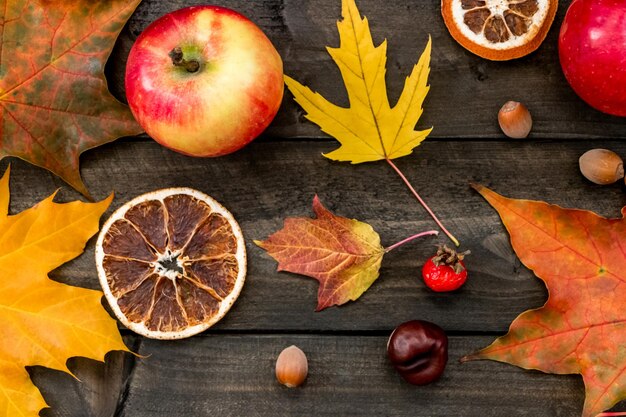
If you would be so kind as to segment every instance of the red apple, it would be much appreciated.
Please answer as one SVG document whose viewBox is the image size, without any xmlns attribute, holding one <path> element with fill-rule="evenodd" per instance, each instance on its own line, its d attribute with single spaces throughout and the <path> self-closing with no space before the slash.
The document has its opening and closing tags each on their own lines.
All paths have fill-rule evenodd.
<svg viewBox="0 0 626 417">
<path fill-rule="evenodd" d="M 626 2 L 622 0 L 573 0 L 568 10 L 561 28 L 559 40 L 559 53 L 561 65 L 568 81 L 576 93 L 591 106 L 603 112 L 620 116 L 626 116 Z"/>
<path fill-rule="evenodd" d="M 128 102 L 136 119 L 149 135 L 163 145 L 179 152 L 194 156 L 217 156 L 234 152 L 250 142 L 265 130 L 277 113 L 283 94 L 283 68 L 280 56 L 266 35 L 253 23 L 241 14 L 226 8 L 214 6 L 194 6 L 181 9 L 163 16 L 148 26 L 133 45 L 127 62 L 125 83 Z"/>
</svg>

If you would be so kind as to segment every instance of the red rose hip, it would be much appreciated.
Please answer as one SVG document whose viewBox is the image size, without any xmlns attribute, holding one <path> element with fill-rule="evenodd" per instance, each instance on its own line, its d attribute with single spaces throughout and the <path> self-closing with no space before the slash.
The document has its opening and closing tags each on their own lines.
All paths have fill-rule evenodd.
<svg viewBox="0 0 626 417">
<path fill-rule="evenodd" d="M 463 261 L 464 257 L 469 254 L 469 251 L 458 253 L 444 245 L 438 249 L 437 254 L 427 260 L 422 269 L 422 276 L 425 284 L 432 290 L 438 292 L 444 292 L 453 291 L 461 287 L 465 282 L 467 278 L 467 270 Z"/>
</svg>

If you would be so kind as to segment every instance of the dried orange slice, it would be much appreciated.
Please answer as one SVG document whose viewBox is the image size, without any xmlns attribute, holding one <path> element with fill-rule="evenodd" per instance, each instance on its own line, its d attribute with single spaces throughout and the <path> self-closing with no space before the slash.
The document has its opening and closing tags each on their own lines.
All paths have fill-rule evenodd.
<svg viewBox="0 0 626 417">
<path fill-rule="evenodd" d="M 457 42 L 470 51 L 486 59 L 500 61 L 518 58 L 526 55 L 536 50 L 544 40 L 554 19 L 558 5 L 558 0 L 442 0 L 442 14 L 446 25 L 450 33 Z"/>
<path fill-rule="evenodd" d="M 244 283 L 246 272 L 246 256 L 244 239 L 240 228 L 230 212 L 208 195 L 188 188 L 170 188 L 142 195 L 130 201 L 113 213 L 103 226 L 96 244 L 96 261 L 99 278 L 107 300 L 118 319 L 128 328 L 147 337 L 161 339 L 178 339 L 188 337 L 203 331 L 221 319 L 236 300 Z"/>
</svg>

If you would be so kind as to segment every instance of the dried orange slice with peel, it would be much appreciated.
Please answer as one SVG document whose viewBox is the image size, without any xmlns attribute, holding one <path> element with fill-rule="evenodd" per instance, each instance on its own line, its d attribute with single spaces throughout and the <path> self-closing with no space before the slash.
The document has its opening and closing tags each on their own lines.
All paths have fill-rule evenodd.
<svg viewBox="0 0 626 417">
<path fill-rule="evenodd" d="M 489 60 L 502 61 L 522 57 L 536 50 L 544 40 L 553 21 L 558 7 L 558 0 L 442 0 L 441 8 L 444 21 L 450 33 L 457 42 L 473 53 Z"/>
<path fill-rule="evenodd" d="M 237 298 L 244 284 L 246 272 L 245 242 L 240 228 L 230 212 L 208 195 L 189 188 L 169 188 L 141 195 L 122 206 L 106 221 L 99 235 L 96 246 L 96 261 L 99 278 L 107 300 L 118 319 L 128 328 L 147 337 L 159 339 L 178 339 L 192 336 L 210 327 L 224 316 Z"/>
</svg>

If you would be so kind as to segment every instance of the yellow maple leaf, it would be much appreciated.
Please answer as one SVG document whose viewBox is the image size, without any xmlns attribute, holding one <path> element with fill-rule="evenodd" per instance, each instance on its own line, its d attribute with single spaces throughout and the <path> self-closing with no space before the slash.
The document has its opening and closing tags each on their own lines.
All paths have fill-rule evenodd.
<svg viewBox="0 0 626 417">
<path fill-rule="evenodd" d="M 373 42 L 367 18 L 361 18 L 354 0 L 342 0 L 342 20 L 337 23 L 340 37 L 340 48 L 326 48 L 339 68 L 347 91 L 350 104 L 349 108 L 339 107 L 288 76 L 285 76 L 285 82 L 295 99 L 307 113 L 306 118 L 320 126 L 323 131 L 334 137 L 341 143 L 341 148 L 324 155 L 330 159 L 358 163 L 397 158 L 407 155 L 426 138 L 433 128 L 416 132 L 414 128 L 423 111 L 422 104 L 429 90 L 427 83 L 429 72 L 431 49 L 430 39 L 421 57 L 406 80 L 401 96 L 394 107 L 390 107 L 385 80 L 387 41 L 376 47 Z"/>
<path fill-rule="evenodd" d="M 54 194 L 33 207 L 15 215 L 8 215 L 9 194 L 9 169 L 0 181 L 0 335 L 0 413 L 5 416 L 36 417 L 47 404 L 31 381 L 25 366 L 41 365 L 53 369 L 69 372 L 66 362 L 70 357 L 81 356 L 103 361 L 107 352 L 113 350 L 128 350 L 121 338 L 116 323 L 101 306 L 102 292 L 73 287 L 50 280 L 47 273 L 82 253 L 88 239 L 96 233 L 99 227 L 99 219 L 112 200 L 112 196 L 98 203 L 75 202 L 60 204 L 53 202 Z"/>
<path fill-rule="evenodd" d="M 330 159 L 338 161 L 349 161 L 354 164 L 381 160 L 385 160 L 401 178 L 419 202 L 447 236 L 459 247 L 459 242 L 443 225 L 392 160 L 410 154 L 428 135 L 433 128 L 419 131 L 414 128 L 423 111 L 422 105 L 429 90 L 427 82 L 430 69 L 431 42 L 430 37 L 425 49 L 410 75 L 406 78 L 403 90 L 395 106 L 390 107 L 385 79 L 387 42 L 383 41 L 378 47 L 374 45 L 367 18 L 362 18 L 354 0 L 342 0 L 342 20 L 337 23 L 340 39 L 340 48 L 327 47 L 328 52 L 340 69 L 351 107 L 346 108 L 335 105 L 289 76 L 285 75 L 285 82 L 295 99 L 306 112 L 306 118 L 320 126 L 323 131 L 337 139 L 341 145 L 338 149 L 323 155 Z"/>
</svg>

